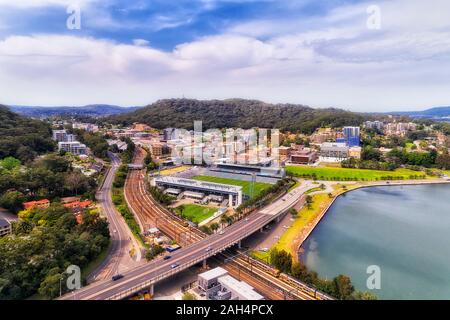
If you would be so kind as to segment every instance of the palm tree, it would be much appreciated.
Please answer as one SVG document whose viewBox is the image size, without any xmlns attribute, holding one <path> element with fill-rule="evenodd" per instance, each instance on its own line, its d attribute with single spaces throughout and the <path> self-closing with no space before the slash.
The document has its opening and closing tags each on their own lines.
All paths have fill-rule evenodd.
<svg viewBox="0 0 450 320">
<path fill-rule="evenodd" d="M 223 225 L 228 224 L 228 216 L 225 214 L 223 214 L 220 219 L 220 222 L 223 229 Z"/>
<path fill-rule="evenodd" d="M 217 231 L 219 228 L 220 227 L 218 223 L 212 223 L 210 227 L 213 232 Z"/>
</svg>

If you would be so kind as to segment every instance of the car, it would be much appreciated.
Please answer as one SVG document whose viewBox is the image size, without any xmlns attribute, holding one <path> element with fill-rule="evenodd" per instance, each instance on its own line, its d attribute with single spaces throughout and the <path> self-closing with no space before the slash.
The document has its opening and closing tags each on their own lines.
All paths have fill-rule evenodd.
<svg viewBox="0 0 450 320">
<path fill-rule="evenodd" d="M 223 230 L 222 230 L 217 234 L 222 235 L 225 233 Z"/>
<path fill-rule="evenodd" d="M 211 249 L 211 247 L 208 247 L 204 250 L 207 252 L 209 252 Z"/>
<path fill-rule="evenodd" d="M 173 269 L 179 266 L 177 263 L 173 263 L 170 267 Z"/>
<path fill-rule="evenodd" d="M 250 219 L 249 218 L 245 218 L 245 220 L 247 223 Z"/>
<path fill-rule="evenodd" d="M 168 260 L 172 257 L 170 255 L 164 256 L 163 260 L 164 259 L 165 260 Z"/>
<path fill-rule="evenodd" d="M 116 281 L 122 279 L 124 276 L 121 274 L 116 274 L 118 275 L 114 275 L 112 278 L 112 281 Z"/>
</svg>

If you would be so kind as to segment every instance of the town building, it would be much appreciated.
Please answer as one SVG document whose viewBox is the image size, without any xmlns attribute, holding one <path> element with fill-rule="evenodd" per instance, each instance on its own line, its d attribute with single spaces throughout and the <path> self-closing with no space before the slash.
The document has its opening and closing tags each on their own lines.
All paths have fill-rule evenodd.
<svg viewBox="0 0 450 320">
<path fill-rule="evenodd" d="M 151 185 L 167 189 L 177 189 L 183 191 L 186 196 L 190 198 L 202 199 L 208 195 L 219 195 L 228 198 L 228 205 L 231 207 L 237 207 L 243 203 L 243 196 L 242 187 L 216 183 L 174 177 L 168 176 L 159 176 L 151 179 Z"/>
<path fill-rule="evenodd" d="M 379 120 L 375 121 L 367 121 L 364 123 L 364 127 L 368 129 L 379 130 L 377 131 L 382 131 L 384 127 L 384 123 L 382 121 L 378 121 Z"/>
<path fill-rule="evenodd" d="M 174 135 L 176 129 L 172 128 L 167 128 L 163 130 L 163 140 L 167 141 L 171 140 L 176 139 Z"/>
<path fill-rule="evenodd" d="M 94 132 L 94 133 L 99 131 L 99 126 L 94 124 L 88 123 L 78 123 L 76 122 L 72 124 L 72 128 L 74 129 L 78 129 L 83 130 L 90 132 Z"/>
<path fill-rule="evenodd" d="M 357 159 L 361 159 L 362 148 L 360 147 L 353 147 L 349 148 L 349 157 L 352 158 Z"/>
<path fill-rule="evenodd" d="M 11 233 L 12 229 L 11 227 L 11 223 L 7 220 L 2 218 L 0 218 L 0 237 L 5 236 Z"/>
<path fill-rule="evenodd" d="M 66 130 L 53 130 L 52 134 L 53 140 L 54 140 L 58 142 L 71 142 L 76 140 L 76 139 L 75 135 L 71 134 L 68 134 Z"/>
<path fill-rule="evenodd" d="M 87 153 L 87 146 L 77 141 L 72 141 L 70 142 L 58 142 L 58 149 L 59 151 L 63 150 L 64 151 L 69 152 L 75 155 L 86 155 Z"/>
<path fill-rule="evenodd" d="M 342 138 L 338 138 L 337 137 L 336 142 L 341 143 L 345 143 L 350 147 L 356 147 L 360 146 L 360 128 L 358 127 L 344 127 L 343 130 L 343 136 Z"/>
<path fill-rule="evenodd" d="M 198 289 L 205 294 L 207 300 L 264 300 L 264 297 L 255 291 L 253 287 L 242 281 L 240 281 L 230 276 L 226 270 L 220 267 L 218 267 L 198 275 Z"/>
<path fill-rule="evenodd" d="M 292 152 L 290 156 L 290 163 L 297 164 L 311 164 L 315 162 L 318 158 L 318 156 L 317 151 L 309 149 L 310 148 L 305 148 L 305 149 L 298 151 Z"/>
<path fill-rule="evenodd" d="M 86 200 L 88 201 L 83 201 L 77 200 L 75 201 L 63 204 L 63 206 L 69 209 L 74 213 L 83 211 L 88 208 L 92 205 L 92 201 Z"/>
<path fill-rule="evenodd" d="M 326 142 L 321 145 L 320 155 L 319 160 L 325 162 L 340 162 L 349 158 L 349 147 L 346 143 L 330 142 Z"/>
<path fill-rule="evenodd" d="M 139 123 L 134 123 L 132 129 L 139 131 L 149 131 L 153 129 L 149 126 L 145 124 Z"/>
<path fill-rule="evenodd" d="M 281 161 L 285 160 L 289 158 L 291 153 L 291 147 L 281 146 L 278 149 L 279 154 L 280 158 Z"/>
<path fill-rule="evenodd" d="M 50 207 L 50 201 L 47 199 L 43 199 L 41 200 L 36 201 L 24 202 L 23 205 L 24 209 L 29 210 L 27 209 L 37 208 L 35 207 L 43 209 Z"/>
<path fill-rule="evenodd" d="M 385 134 L 388 135 L 404 136 L 410 131 L 414 131 L 417 129 L 417 125 L 414 123 L 401 123 L 391 122 L 393 123 L 388 123 L 385 127 Z"/>
<path fill-rule="evenodd" d="M 163 143 L 152 143 L 151 146 L 151 151 L 152 157 L 161 158 L 159 157 L 170 154 L 170 148 L 167 144 Z"/>
</svg>

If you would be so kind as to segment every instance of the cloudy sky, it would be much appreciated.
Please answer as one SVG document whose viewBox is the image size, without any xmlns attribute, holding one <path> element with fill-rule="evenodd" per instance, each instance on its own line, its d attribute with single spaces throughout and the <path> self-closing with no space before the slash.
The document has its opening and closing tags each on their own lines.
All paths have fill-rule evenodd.
<svg viewBox="0 0 450 320">
<path fill-rule="evenodd" d="M 179 98 L 218 99 L 238 97 L 258 99 L 268 102 L 299 103 L 317 107 L 338 107 L 355 111 L 418 110 L 433 106 L 450 105 L 450 0 L 394 0 L 380 1 L 330 0 L 104 0 L 0 0 L 0 103 L 15 105 L 80 105 L 96 103 L 106 103 L 126 106 L 145 105 L 162 98 Z M 70 14 L 80 8 L 80 29 L 69 29 L 66 24 L 77 20 Z"/>
</svg>

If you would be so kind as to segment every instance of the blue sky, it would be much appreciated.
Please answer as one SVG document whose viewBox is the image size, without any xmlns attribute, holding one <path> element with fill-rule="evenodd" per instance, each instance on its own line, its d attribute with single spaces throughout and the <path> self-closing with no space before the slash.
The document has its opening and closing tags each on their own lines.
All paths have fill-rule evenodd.
<svg viewBox="0 0 450 320">
<path fill-rule="evenodd" d="M 158 99 L 183 96 L 201 99 L 243 97 L 278 103 L 299 103 L 319 107 L 333 106 L 357 111 L 413 109 L 422 109 L 430 106 L 450 104 L 450 13 L 450 3 L 444 0 L 436 0 L 432 6 L 426 0 L 393 0 L 387 1 L 315 0 L 144 0 L 132 1 L 116 0 L 0 0 L 0 103 L 36 105 L 77 105 L 93 103 L 108 103 L 122 105 L 146 105 Z M 70 30 L 66 27 L 67 9 L 70 5 L 80 7 L 81 30 Z M 368 28 L 367 21 L 373 17 L 373 11 L 366 11 L 374 4 L 379 11 L 380 28 Z"/>
</svg>

